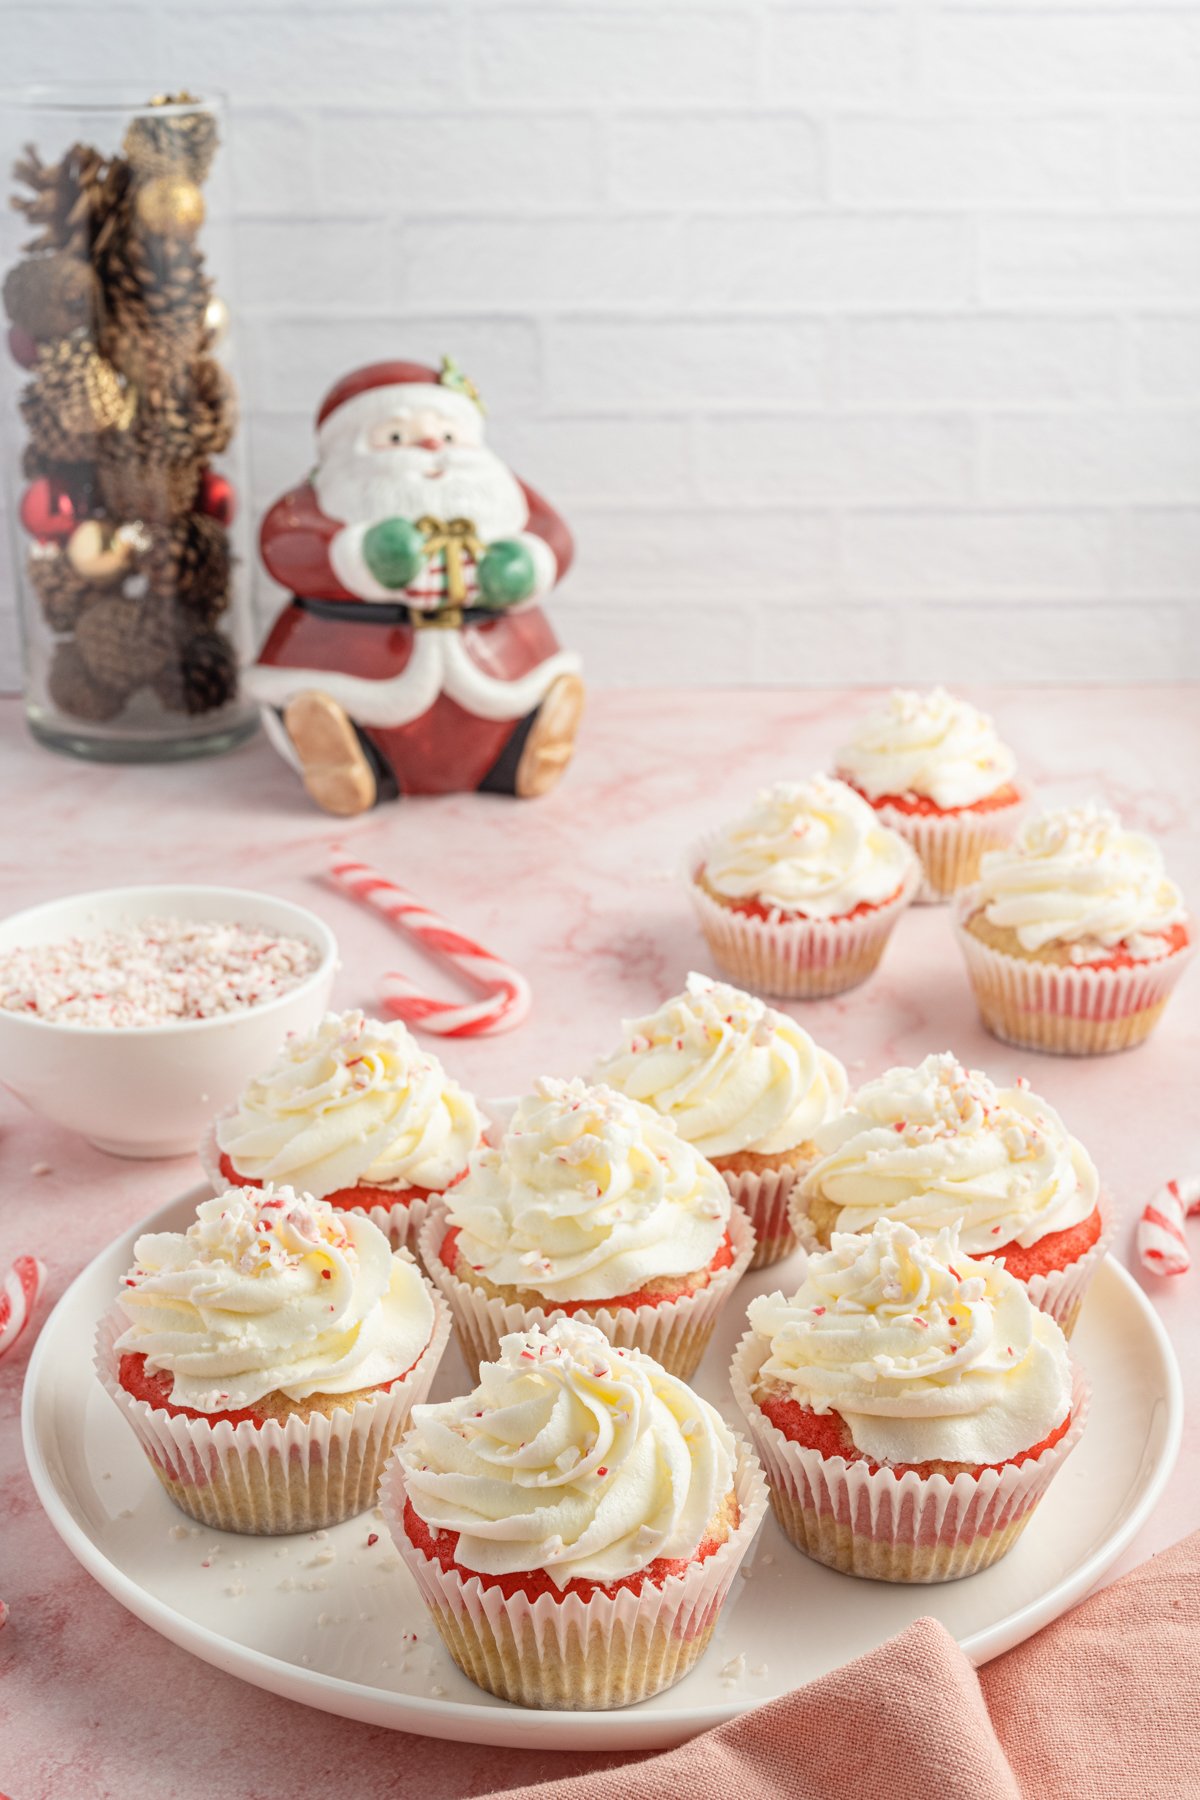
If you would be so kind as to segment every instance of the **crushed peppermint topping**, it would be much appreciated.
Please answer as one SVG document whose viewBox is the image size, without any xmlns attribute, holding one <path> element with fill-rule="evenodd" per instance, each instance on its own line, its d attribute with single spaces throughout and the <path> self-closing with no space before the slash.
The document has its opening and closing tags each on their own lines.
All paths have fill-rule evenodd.
<svg viewBox="0 0 1200 1800">
<path fill-rule="evenodd" d="M 304 939 L 282 936 L 266 928 L 230 922 L 151 917 L 134 926 L 48 944 L 19 947 L 0 955 L 0 1009 L 53 1022 L 96 1028 L 133 1028 L 212 1018 L 260 1005 L 289 991 L 316 969 L 321 958 L 317 946 Z"/>
</svg>

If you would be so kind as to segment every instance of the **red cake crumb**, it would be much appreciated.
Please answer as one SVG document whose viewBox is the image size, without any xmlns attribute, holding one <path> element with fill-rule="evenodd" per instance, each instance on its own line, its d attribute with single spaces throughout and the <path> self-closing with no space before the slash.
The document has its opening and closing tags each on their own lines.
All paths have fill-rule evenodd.
<svg viewBox="0 0 1200 1800">
<path fill-rule="evenodd" d="M 432 1190 L 414 1185 L 399 1187 L 381 1187 L 363 1183 L 347 1188 L 336 1190 L 320 1197 L 336 1209 L 369 1208 L 376 1205 L 386 1208 L 396 1205 L 407 1205 L 415 1200 L 431 1198 L 441 1190 Z M 260 1180 L 238 1173 L 227 1152 L 220 1152 L 219 1171 L 231 1185 L 260 1188 L 264 1185 Z M 456 1186 L 466 1173 L 464 1168 L 448 1186 Z"/>
<path fill-rule="evenodd" d="M 696 1290 L 690 1287 L 680 1277 L 679 1286 L 647 1293 L 644 1289 L 617 1296 L 577 1301 L 547 1301 L 553 1309 L 572 1317 L 576 1312 L 605 1308 L 653 1306 L 678 1299 Z M 461 1228 L 453 1226 L 448 1229 L 438 1253 L 444 1265 L 451 1273 L 455 1272 L 459 1259 L 458 1240 Z M 707 1269 L 710 1277 L 733 1264 L 734 1251 L 730 1235 L 727 1231 Z"/>
<path fill-rule="evenodd" d="M 480 1573 L 456 1561 L 459 1532 L 433 1530 L 417 1513 L 406 1496 L 403 1523 L 408 1540 L 430 1560 L 436 1561 L 444 1571 L 452 1570 L 465 1579 L 475 1578 L 487 1589 L 499 1589 L 506 1600 L 519 1593 L 534 1601 L 546 1593 L 558 1601 L 573 1595 L 586 1602 L 598 1593 L 610 1597 L 623 1590 L 638 1592 L 648 1583 L 659 1587 L 668 1576 L 685 1574 L 692 1563 L 704 1560 L 721 1547 L 722 1540 L 707 1536 L 690 1559 L 657 1558 L 640 1571 L 611 1583 L 579 1579 L 571 1580 L 562 1588 L 557 1587 L 545 1569 L 499 1576 Z"/>
<path fill-rule="evenodd" d="M 173 1375 L 167 1370 L 148 1371 L 143 1353 L 127 1352 L 120 1357 L 118 1372 L 119 1385 L 132 1397 L 172 1416 L 204 1421 L 213 1426 L 222 1421 L 235 1425 L 245 1422 L 261 1429 L 272 1415 L 259 1412 L 253 1407 L 215 1412 L 204 1412 L 173 1403 L 170 1397 L 173 1385 Z M 415 1364 L 385 1384 L 379 1384 L 375 1391 L 384 1394 L 410 1373 Z"/>
<path fill-rule="evenodd" d="M 1026 1248 L 1012 1241 L 981 1254 L 993 1255 L 1003 1262 L 1008 1272 L 1019 1280 L 1025 1281 L 1035 1274 L 1048 1274 L 1067 1268 L 1085 1254 L 1099 1238 L 1102 1228 L 1101 1214 L 1097 1206 L 1085 1219 L 1070 1227 L 1047 1234 Z"/>
<path fill-rule="evenodd" d="M 885 1467 L 898 1476 L 911 1471 L 926 1479 L 936 1473 L 965 1473 L 976 1478 L 988 1469 L 1000 1470 L 1010 1465 L 1017 1466 L 1042 1454 L 1065 1435 L 1071 1423 L 1071 1413 L 1042 1441 L 1005 1462 L 985 1465 L 960 1464 L 935 1460 L 910 1464 L 879 1464 L 857 1449 L 842 1415 L 834 1410 L 820 1415 L 793 1398 L 772 1394 L 759 1402 L 760 1408 L 773 1425 L 790 1441 L 816 1450 L 825 1458 L 839 1457 L 849 1462 L 865 1462 L 869 1472 L 874 1473 Z"/>
<path fill-rule="evenodd" d="M 871 796 L 844 775 L 840 777 L 875 809 L 890 808 L 910 816 L 952 816 L 981 813 L 999 810 L 1019 802 L 1021 798 L 1019 790 L 1011 783 L 1004 784 L 992 793 L 966 805 L 950 807 L 941 806 L 928 797 L 911 793 Z"/>
</svg>

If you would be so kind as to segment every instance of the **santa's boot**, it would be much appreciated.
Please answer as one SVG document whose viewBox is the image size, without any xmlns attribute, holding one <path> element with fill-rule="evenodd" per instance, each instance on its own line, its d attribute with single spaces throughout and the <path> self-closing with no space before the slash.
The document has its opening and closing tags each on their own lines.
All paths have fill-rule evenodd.
<svg viewBox="0 0 1200 1800">
<path fill-rule="evenodd" d="M 354 816 L 371 808 L 378 798 L 378 784 L 355 727 L 339 703 L 324 693 L 309 690 L 290 700 L 283 713 L 283 723 L 298 758 L 306 790 L 319 807 L 338 816 Z"/>
<path fill-rule="evenodd" d="M 585 698 L 584 684 L 576 674 L 563 674 L 554 681 L 533 717 L 516 762 L 512 790 L 519 797 L 536 797 L 550 791 L 561 778 L 572 756 Z"/>
<path fill-rule="evenodd" d="M 518 797 L 536 797 L 551 790 L 561 778 L 572 756 L 585 698 L 584 684 L 576 674 L 564 674 L 555 680 L 533 719 L 516 768 L 514 791 Z"/>
</svg>

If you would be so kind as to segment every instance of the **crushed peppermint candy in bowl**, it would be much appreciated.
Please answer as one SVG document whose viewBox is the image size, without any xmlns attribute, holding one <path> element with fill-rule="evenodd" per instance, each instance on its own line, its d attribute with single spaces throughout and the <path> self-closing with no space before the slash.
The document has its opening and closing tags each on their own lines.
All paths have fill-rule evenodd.
<svg viewBox="0 0 1200 1800">
<path fill-rule="evenodd" d="M 188 1020 L 203 1020 L 261 1004 L 288 992 L 318 967 L 322 953 L 312 940 L 281 935 L 259 925 L 163 917 L 64 941 L 14 948 L 0 953 L 0 1009 L 56 1022 L 91 1027 L 142 1027 Z"/>
<path fill-rule="evenodd" d="M 327 1009 L 337 962 L 337 944 L 328 927 L 309 910 L 265 894 L 233 888 L 175 885 L 113 889 L 54 900 L 0 921 L 0 1078 L 30 1109 L 89 1138 L 98 1147 L 116 1154 L 148 1157 L 186 1154 L 195 1150 L 209 1121 L 276 1052 L 288 1034 L 309 1029 Z"/>
</svg>

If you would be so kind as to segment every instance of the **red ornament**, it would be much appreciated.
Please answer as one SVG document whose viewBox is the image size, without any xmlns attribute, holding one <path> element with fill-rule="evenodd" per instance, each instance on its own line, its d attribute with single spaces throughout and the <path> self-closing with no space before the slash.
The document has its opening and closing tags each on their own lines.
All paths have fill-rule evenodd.
<svg viewBox="0 0 1200 1800">
<path fill-rule="evenodd" d="M 19 515 L 25 530 L 42 543 L 64 543 L 70 536 L 76 524 L 76 511 L 71 497 L 61 485 L 47 477 L 38 477 L 26 490 L 20 502 Z"/>
<path fill-rule="evenodd" d="M 212 517 L 225 526 L 231 525 L 236 511 L 236 494 L 229 479 L 209 469 L 202 478 L 195 508 L 199 513 Z"/>
<path fill-rule="evenodd" d="M 7 340 L 10 353 L 15 363 L 23 369 L 30 369 L 35 365 L 38 355 L 38 343 L 29 332 L 15 325 L 9 328 Z"/>
</svg>

